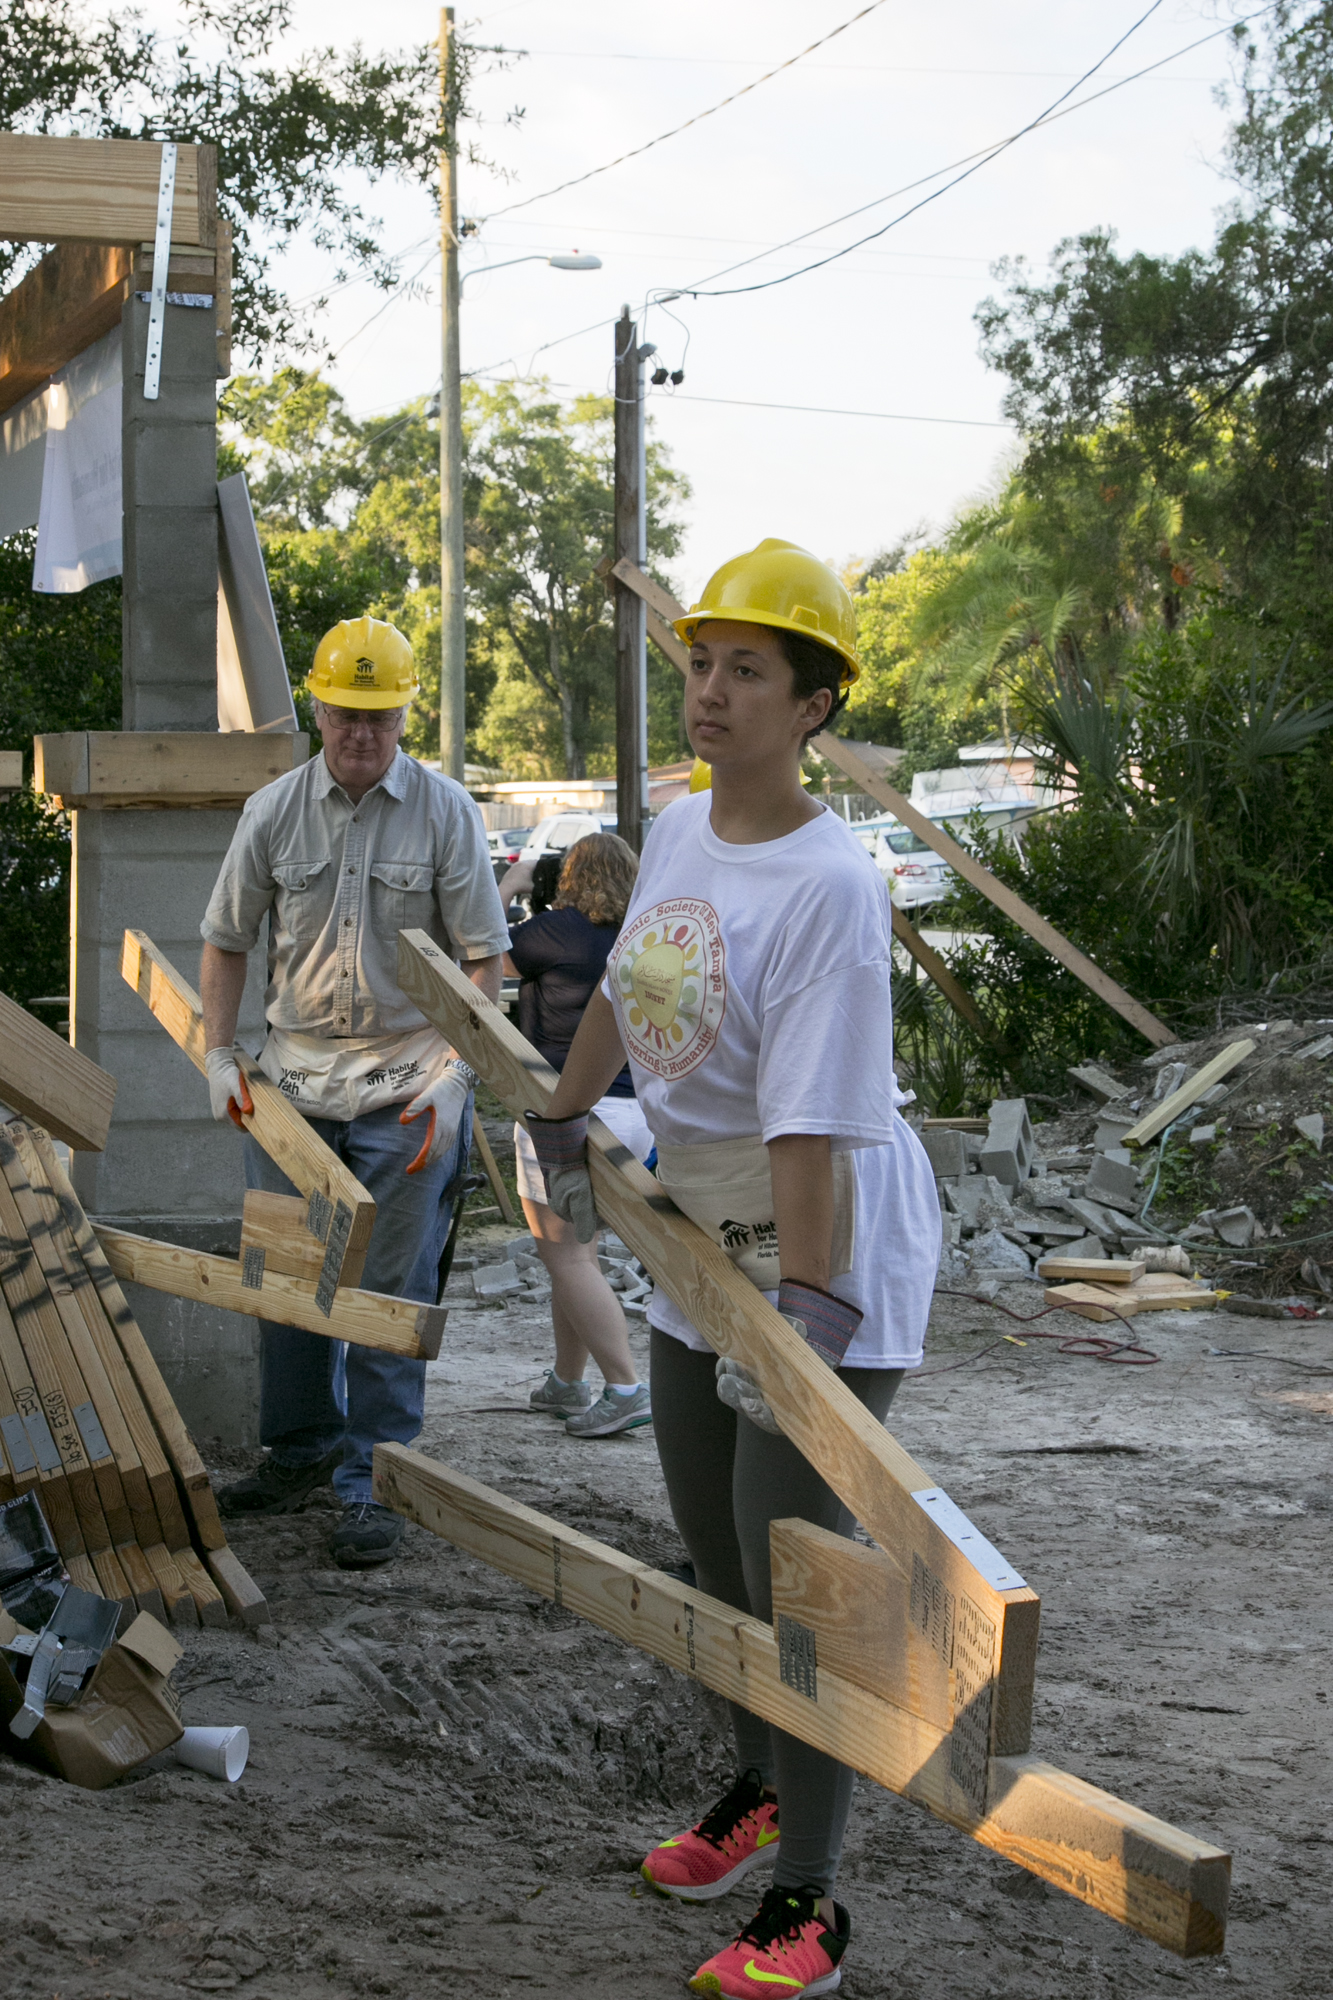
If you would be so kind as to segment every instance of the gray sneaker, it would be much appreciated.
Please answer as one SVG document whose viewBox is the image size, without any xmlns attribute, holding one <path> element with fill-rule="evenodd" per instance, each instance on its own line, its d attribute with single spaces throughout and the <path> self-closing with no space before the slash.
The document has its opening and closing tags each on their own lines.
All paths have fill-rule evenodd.
<svg viewBox="0 0 1333 2000">
<path fill-rule="evenodd" d="M 592 1401 L 591 1387 L 582 1380 L 572 1384 L 564 1384 L 551 1369 L 542 1385 L 531 1392 L 529 1401 L 532 1409 L 563 1417 L 571 1417 L 588 1410 Z"/>
<path fill-rule="evenodd" d="M 650 1392 L 648 1384 L 640 1384 L 630 1396 L 617 1395 L 607 1388 L 596 1402 L 583 1414 L 571 1418 L 567 1425 L 567 1434 L 585 1438 L 604 1437 L 652 1423 Z"/>
</svg>

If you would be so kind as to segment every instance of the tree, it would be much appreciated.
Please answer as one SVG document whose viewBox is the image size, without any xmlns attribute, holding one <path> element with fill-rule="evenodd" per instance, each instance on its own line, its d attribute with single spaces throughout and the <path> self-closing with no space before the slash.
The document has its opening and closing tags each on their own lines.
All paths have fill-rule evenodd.
<svg viewBox="0 0 1333 2000">
<path fill-rule="evenodd" d="M 183 25 L 176 36 L 145 25 L 139 14 L 90 16 L 73 0 L 17 0 L 0 13 L 0 129 L 215 144 L 218 150 L 219 208 L 235 229 L 235 330 L 237 339 L 256 359 L 264 350 L 317 348 L 317 305 L 297 313 L 267 275 L 271 252 L 302 232 L 344 260 L 338 279 L 353 271 L 387 289 L 398 282 L 397 263 L 384 250 L 382 225 L 346 192 L 349 173 L 375 181 L 394 176 L 434 189 L 444 133 L 435 46 L 371 55 L 359 45 L 307 53 L 285 68 L 273 59 L 290 25 L 290 0 L 182 0 Z M 492 52 L 459 43 L 451 83 L 456 118 L 467 119 L 470 80 Z M 8 286 L 32 253 L 24 246 L 0 244 L 0 289 Z"/>
</svg>

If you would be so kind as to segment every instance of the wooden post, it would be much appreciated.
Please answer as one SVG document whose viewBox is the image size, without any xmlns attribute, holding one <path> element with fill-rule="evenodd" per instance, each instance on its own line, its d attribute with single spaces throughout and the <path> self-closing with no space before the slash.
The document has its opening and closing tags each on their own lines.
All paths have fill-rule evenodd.
<svg viewBox="0 0 1333 2000">
<path fill-rule="evenodd" d="M 445 142 L 439 161 L 440 196 L 442 312 L 442 372 L 440 400 L 441 640 L 440 727 L 441 772 L 464 782 L 466 635 L 459 305 L 458 240 L 453 40 L 455 9 L 442 9 L 440 25 L 440 83 Z"/>
<path fill-rule="evenodd" d="M 646 635 L 643 602 L 615 571 L 617 803 L 618 833 L 636 853 L 641 852 L 648 825 L 647 759 Z M 639 355 L 637 328 L 625 306 L 615 328 L 615 412 L 614 533 L 616 562 L 628 561 L 642 571 L 647 562 L 646 517 L 645 428 L 642 362 Z"/>
</svg>

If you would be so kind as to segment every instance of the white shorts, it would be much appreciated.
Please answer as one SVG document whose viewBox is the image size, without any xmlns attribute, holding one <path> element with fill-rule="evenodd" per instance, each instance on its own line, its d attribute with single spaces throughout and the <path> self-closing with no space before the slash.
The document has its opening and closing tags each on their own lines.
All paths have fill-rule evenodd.
<svg viewBox="0 0 1333 2000">
<path fill-rule="evenodd" d="M 608 1096 L 598 1101 L 592 1108 L 594 1114 L 612 1131 L 616 1138 L 642 1162 L 653 1151 L 654 1141 L 636 1097 Z M 537 1204 L 548 1205 L 544 1182 L 530 1134 L 522 1123 L 516 1123 L 514 1130 L 517 1188 L 521 1197 Z"/>
</svg>

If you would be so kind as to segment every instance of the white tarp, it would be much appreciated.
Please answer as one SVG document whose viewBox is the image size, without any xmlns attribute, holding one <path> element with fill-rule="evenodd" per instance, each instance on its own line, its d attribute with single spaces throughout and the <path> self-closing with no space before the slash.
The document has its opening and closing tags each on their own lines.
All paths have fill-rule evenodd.
<svg viewBox="0 0 1333 2000">
<path fill-rule="evenodd" d="M 77 592 L 122 570 L 121 402 L 122 334 L 118 327 L 74 359 L 54 376 L 48 389 L 47 426 L 33 589 L 49 593 Z"/>
<path fill-rule="evenodd" d="M 44 384 L 0 418 L 0 539 L 36 525 L 39 521 L 44 464 L 48 390 Z"/>
</svg>

